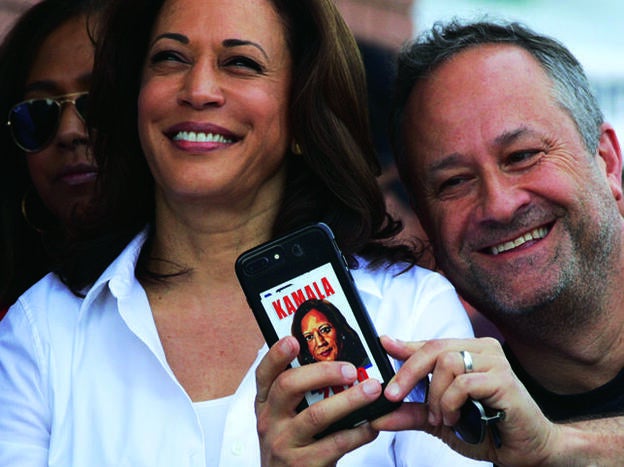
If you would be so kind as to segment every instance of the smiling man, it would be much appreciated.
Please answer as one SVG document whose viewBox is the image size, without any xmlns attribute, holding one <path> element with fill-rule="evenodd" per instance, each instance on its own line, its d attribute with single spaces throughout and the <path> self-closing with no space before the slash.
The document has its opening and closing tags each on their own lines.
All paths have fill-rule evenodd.
<svg viewBox="0 0 624 467">
<path fill-rule="evenodd" d="M 468 23 L 439 24 L 401 51 L 393 119 L 394 140 L 397 163 L 414 208 L 432 244 L 437 264 L 467 301 L 495 323 L 506 340 L 502 349 L 493 339 L 432 341 L 425 343 L 401 343 L 384 339 L 384 345 L 393 356 L 408 360 L 385 392 L 390 399 L 401 400 L 418 379 L 432 372 L 429 407 L 405 407 L 377 425 L 381 428 L 422 428 L 436 434 L 464 453 L 506 465 L 529 464 L 579 465 L 620 463 L 624 449 L 621 415 L 624 411 L 624 286 L 624 222 L 617 206 L 622 203 L 622 156 L 613 127 L 605 122 L 580 64 L 562 44 L 518 24 L 484 22 Z M 452 427 L 459 420 L 459 408 L 470 398 L 479 400 L 505 417 L 496 423 L 502 434 L 502 448 L 494 448 L 491 438 L 480 447 L 468 446 L 455 438 Z"/>
</svg>

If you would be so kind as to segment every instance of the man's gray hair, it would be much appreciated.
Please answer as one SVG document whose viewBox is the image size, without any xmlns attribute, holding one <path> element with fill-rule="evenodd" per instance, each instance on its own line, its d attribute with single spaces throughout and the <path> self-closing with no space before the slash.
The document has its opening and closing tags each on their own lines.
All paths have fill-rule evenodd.
<svg viewBox="0 0 624 467">
<path fill-rule="evenodd" d="M 446 23 L 438 22 L 431 29 L 403 47 L 399 54 L 394 100 L 391 116 L 391 128 L 395 157 L 399 166 L 403 165 L 404 153 L 402 137 L 402 127 L 406 102 L 415 84 L 432 73 L 438 66 L 453 56 L 470 47 L 486 44 L 507 44 L 521 47 L 532 55 L 540 64 L 553 83 L 552 92 L 554 98 L 573 120 L 589 153 L 594 154 L 598 147 L 601 126 L 604 121 L 604 117 L 581 64 L 563 44 L 552 38 L 539 34 L 522 24 L 515 22 L 494 21 L 484 20 L 466 23 L 456 19 Z"/>
</svg>

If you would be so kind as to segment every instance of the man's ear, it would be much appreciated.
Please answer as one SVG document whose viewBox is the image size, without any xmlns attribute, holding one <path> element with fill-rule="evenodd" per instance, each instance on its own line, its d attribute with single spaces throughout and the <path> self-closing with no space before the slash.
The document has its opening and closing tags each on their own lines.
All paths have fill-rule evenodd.
<svg viewBox="0 0 624 467">
<path fill-rule="evenodd" d="M 620 210 L 623 215 L 624 203 L 622 188 L 622 155 L 621 150 L 617 136 L 613 127 L 607 123 L 601 124 L 601 131 L 598 148 L 598 155 L 602 160 L 604 165 L 606 177 L 613 195 L 620 206 Z"/>
</svg>

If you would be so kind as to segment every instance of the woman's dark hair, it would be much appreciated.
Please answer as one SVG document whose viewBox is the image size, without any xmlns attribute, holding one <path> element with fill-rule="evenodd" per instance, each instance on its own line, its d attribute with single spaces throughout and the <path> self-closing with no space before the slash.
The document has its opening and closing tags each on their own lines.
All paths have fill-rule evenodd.
<svg viewBox="0 0 624 467">
<path fill-rule="evenodd" d="M 307 224 L 323 221 L 331 227 L 340 246 L 352 267 L 358 266 L 354 255 L 362 255 L 376 265 L 387 259 L 415 264 L 418 259 L 411 248 L 390 242 L 403 226 L 387 214 L 384 198 L 376 180 L 380 168 L 374 152 L 369 124 L 364 69 L 355 40 L 331 0 L 271 0 L 283 22 L 293 61 L 293 76 L 290 106 L 290 128 L 293 139 L 302 147 L 303 155 L 288 154 L 285 194 L 271 236 L 277 236 Z M 85 232 L 87 241 L 78 246 L 60 272 L 63 279 L 74 290 L 81 289 L 94 281 L 135 234 L 154 221 L 154 183 L 142 151 L 137 130 L 137 103 L 143 66 L 152 29 L 165 0 L 116 0 L 109 12 L 96 54 L 91 103 L 95 158 L 101 170 L 99 203 L 101 208 L 91 232 Z M 137 269 L 139 277 L 155 278 L 146 266 L 149 262 L 145 247 Z"/>
<path fill-rule="evenodd" d="M 0 307 L 12 304 L 20 294 L 52 268 L 52 252 L 62 227 L 43 205 L 32 185 L 27 165 L 27 155 L 14 144 L 5 121 L 0 121 L 0 146 L 2 150 L 0 163 Z M 69 20 L 86 14 L 89 24 L 90 15 L 98 10 L 102 2 L 95 0 L 43 0 L 24 12 L 5 36 L 0 47 L 0 118 L 6 119 L 11 107 L 23 99 L 26 81 L 39 49 L 48 36 Z M 29 212 L 37 211 L 37 227 L 41 223 L 45 224 L 45 234 L 40 233 L 28 223 L 22 214 L 22 200 L 27 201 Z"/>
<path fill-rule="evenodd" d="M 314 299 L 310 299 L 303 302 L 297 309 L 293 317 L 293 321 L 291 327 L 291 334 L 296 337 L 300 345 L 300 352 L 297 358 L 301 365 L 312 363 L 316 361 L 309 351 L 307 342 L 302 333 L 301 324 L 304 317 L 312 310 L 316 310 L 324 314 L 336 331 L 339 349 L 337 360 L 350 362 L 357 367 L 364 367 L 369 366 L 370 362 L 365 349 L 358 335 L 348 323 L 342 313 L 330 302 L 326 300 Z"/>
</svg>

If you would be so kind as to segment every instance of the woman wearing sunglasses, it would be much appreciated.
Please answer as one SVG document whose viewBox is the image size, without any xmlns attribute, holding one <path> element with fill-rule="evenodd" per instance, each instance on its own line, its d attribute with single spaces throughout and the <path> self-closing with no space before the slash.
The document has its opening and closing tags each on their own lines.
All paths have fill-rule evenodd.
<svg viewBox="0 0 624 467">
<path fill-rule="evenodd" d="M 0 214 L 1 218 L 0 241 L 0 318 L 17 297 L 52 267 L 55 249 L 65 236 L 67 229 L 83 215 L 94 190 L 97 169 L 90 156 L 84 119 L 93 62 L 94 45 L 89 30 L 95 7 L 90 0 L 43 0 L 23 14 L 5 38 L 0 48 L 0 118 L 4 119 L 0 125 Z"/>
</svg>

